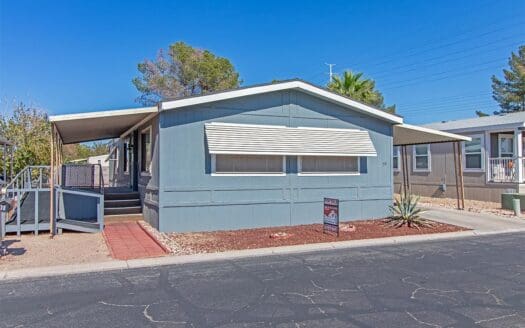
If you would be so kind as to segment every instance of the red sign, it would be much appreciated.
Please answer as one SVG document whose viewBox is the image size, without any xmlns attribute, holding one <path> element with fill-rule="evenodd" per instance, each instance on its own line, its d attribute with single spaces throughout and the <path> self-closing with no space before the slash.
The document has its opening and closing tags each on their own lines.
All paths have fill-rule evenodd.
<svg viewBox="0 0 525 328">
<path fill-rule="evenodd" d="M 323 233 L 328 232 L 337 233 L 337 236 L 339 236 L 339 200 L 330 198 L 324 198 L 323 221 Z"/>
</svg>

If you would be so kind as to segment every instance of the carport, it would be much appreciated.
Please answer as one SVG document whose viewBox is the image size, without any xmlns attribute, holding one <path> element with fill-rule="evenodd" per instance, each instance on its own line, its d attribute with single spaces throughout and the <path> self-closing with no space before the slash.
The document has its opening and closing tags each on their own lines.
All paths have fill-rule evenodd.
<svg viewBox="0 0 525 328">
<path fill-rule="evenodd" d="M 400 146 L 400 165 L 402 168 L 402 174 L 403 178 L 402 185 L 402 189 L 404 194 L 410 193 L 411 189 L 410 184 L 410 176 L 408 167 L 407 150 L 407 146 L 411 146 L 421 144 L 446 143 L 452 143 L 454 158 L 454 166 L 456 185 L 457 205 L 458 209 L 464 209 L 464 191 L 463 176 L 462 153 L 462 148 L 460 143 L 466 141 L 471 141 L 470 137 L 460 135 L 427 128 L 408 124 L 400 124 L 394 126 L 393 136 L 393 146 Z"/>
</svg>

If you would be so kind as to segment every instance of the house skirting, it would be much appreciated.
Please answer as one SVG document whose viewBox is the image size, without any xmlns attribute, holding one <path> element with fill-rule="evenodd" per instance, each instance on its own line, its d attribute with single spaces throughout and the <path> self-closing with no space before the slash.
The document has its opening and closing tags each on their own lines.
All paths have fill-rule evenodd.
<svg viewBox="0 0 525 328">
<path fill-rule="evenodd" d="M 514 192 L 518 191 L 525 192 L 525 184 L 509 183 L 490 183 L 483 185 L 465 184 L 464 188 L 465 190 L 465 199 L 484 201 L 497 202 L 501 202 L 501 194 L 509 191 Z M 411 183 L 411 190 L 413 194 L 426 197 L 447 198 L 457 198 L 455 184 L 447 184 L 445 189 L 443 192 L 441 184 L 431 183 Z M 401 183 L 394 183 L 394 189 L 397 194 L 401 191 Z"/>
</svg>

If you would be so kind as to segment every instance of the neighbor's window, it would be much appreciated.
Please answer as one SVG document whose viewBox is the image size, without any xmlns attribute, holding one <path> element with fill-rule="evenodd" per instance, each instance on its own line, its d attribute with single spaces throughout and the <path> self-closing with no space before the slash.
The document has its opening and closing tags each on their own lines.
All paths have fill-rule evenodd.
<svg viewBox="0 0 525 328">
<path fill-rule="evenodd" d="M 273 174 L 278 174 L 280 175 L 285 173 L 285 160 L 283 156 L 263 155 L 234 155 L 218 154 L 212 156 L 212 173 L 219 174 L 237 174 L 241 175 L 264 174 L 272 175 Z"/>
<path fill-rule="evenodd" d="M 397 146 L 393 146 L 393 162 L 392 160 L 393 169 L 397 171 L 398 170 L 399 170 L 399 157 L 400 152 L 399 148 L 401 147 Z"/>
<path fill-rule="evenodd" d="M 413 146 L 413 151 L 414 171 L 430 171 L 430 146 L 427 144 L 423 145 L 417 145 Z"/>
<path fill-rule="evenodd" d="M 299 174 L 332 174 L 336 175 L 355 174 L 359 174 L 359 157 L 341 156 L 300 156 Z"/>
<path fill-rule="evenodd" d="M 483 167 L 483 157 L 482 153 L 483 145 L 483 136 L 472 136 L 472 140 L 468 142 L 464 142 L 464 154 L 465 170 L 481 170 Z"/>
<path fill-rule="evenodd" d="M 149 128 L 141 132 L 140 138 L 141 142 L 141 172 L 145 172 L 148 173 L 150 172 L 151 158 L 151 129 Z"/>
</svg>

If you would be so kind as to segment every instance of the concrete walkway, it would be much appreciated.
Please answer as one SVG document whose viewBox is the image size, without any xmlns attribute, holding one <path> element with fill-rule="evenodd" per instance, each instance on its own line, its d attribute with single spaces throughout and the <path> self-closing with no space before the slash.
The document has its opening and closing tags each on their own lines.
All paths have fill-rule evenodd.
<svg viewBox="0 0 525 328">
<path fill-rule="evenodd" d="M 434 208 L 426 209 L 422 216 L 428 219 L 444 223 L 465 227 L 473 230 L 477 232 L 491 232 L 495 233 L 500 232 L 525 231 L 525 218 L 510 218 L 487 213 L 477 213 L 445 208 L 439 207 L 441 208 Z"/>
</svg>

